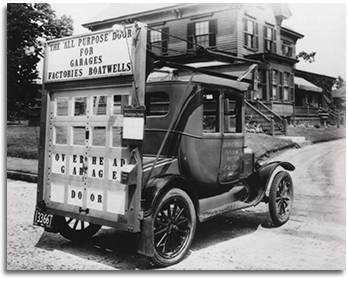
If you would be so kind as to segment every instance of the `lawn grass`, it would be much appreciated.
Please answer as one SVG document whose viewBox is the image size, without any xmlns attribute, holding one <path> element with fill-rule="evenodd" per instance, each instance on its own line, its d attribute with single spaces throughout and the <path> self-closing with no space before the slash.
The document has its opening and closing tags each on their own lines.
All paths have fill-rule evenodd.
<svg viewBox="0 0 348 286">
<path fill-rule="evenodd" d="M 250 147 L 254 151 L 256 159 L 257 158 L 263 157 L 290 147 L 296 147 L 297 145 L 289 140 L 281 139 L 275 136 L 274 137 L 264 134 L 260 134 L 246 133 L 246 146 Z M 289 126 L 287 131 L 289 137 L 297 137 L 295 136 L 305 137 L 305 140 L 316 143 L 335 140 L 343 138 L 346 138 L 346 129 L 344 126 L 340 126 L 340 128 L 333 126 L 325 128 L 323 127 L 320 128 L 299 126 L 295 127 L 293 126 Z"/>
<path fill-rule="evenodd" d="M 269 135 L 264 134 L 246 133 L 245 141 L 245 145 L 251 149 L 254 153 L 255 154 L 255 158 L 260 158 L 264 156 L 267 156 L 271 154 L 287 148 L 295 147 L 297 145 L 296 144 L 289 140 L 287 140 L 281 139 L 275 136 L 273 137 Z"/>
<path fill-rule="evenodd" d="M 330 126 L 326 128 L 322 127 L 321 128 L 309 127 L 308 128 L 301 126 L 294 127 L 289 125 L 288 130 L 288 136 L 301 136 L 306 138 L 306 140 L 316 143 L 334 140 L 347 137 L 346 136 L 346 129 L 343 125 L 338 128 L 335 126 Z"/>
<path fill-rule="evenodd" d="M 17 157 L 25 159 L 38 159 L 39 131 L 39 127 L 35 127 L 22 125 L 7 125 L 7 156 L 13 157 Z"/>
<path fill-rule="evenodd" d="M 38 145 L 39 127 L 34 127 L 28 126 L 21 124 L 23 125 L 7 125 L 7 156 L 28 159 L 38 159 Z M 252 149 L 255 154 L 255 157 L 258 158 L 282 150 L 286 148 L 295 147 L 296 145 L 290 141 L 263 134 L 246 133 L 245 145 Z M 342 126 L 339 128 L 335 127 L 321 128 L 316 128 L 296 127 L 290 126 L 288 129 L 288 136 L 304 136 L 306 139 L 315 143 L 338 139 L 346 137 L 346 129 Z"/>
</svg>

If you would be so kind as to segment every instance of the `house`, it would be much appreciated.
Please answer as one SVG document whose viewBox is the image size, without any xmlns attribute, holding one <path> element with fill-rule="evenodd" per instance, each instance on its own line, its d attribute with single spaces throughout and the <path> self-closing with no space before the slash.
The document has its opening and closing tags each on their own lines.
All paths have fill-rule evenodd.
<svg viewBox="0 0 348 286">
<path fill-rule="evenodd" d="M 332 91 L 332 97 L 334 105 L 336 110 L 343 111 L 345 111 L 346 107 L 346 86 L 345 84 L 340 87 Z"/>
<path fill-rule="evenodd" d="M 115 4 L 115 10 L 110 9 L 96 16 L 83 26 L 93 31 L 109 28 L 116 24 L 138 21 L 148 24 L 148 43 L 152 52 L 169 60 L 182 63 L 207 62 L 212 68 L 214 57 L 200 51 L 204 48 L 238 58 L 258 62 L 257 87 L 246 94 L 247 104 L 247 111 L 251 117 L 261 119 L 264 125 L 270 125 L 273 119 L 281 129 L 285 122 L 284 117 L 294 120 L 296 115 L 296 104 L 305 107 L 309 99 L 313 105 L 325 104 L 322 100 L 322 89 L 300 75 L 296 75 L 295 65 L 298 61 L 296 57 L 296 43 L 303 35 L 283 25 L 283 20 L 291 17 L 291 12 L 286 4 L 268 3 L 264 4 L 260 3 L 253 4 L 247 3 L 221 3 L 217 5 L 213 3 L 183 3 L 146 11 L 142 10 L 121 14 Z M 308 92 L 303 96 L 303 91 Z"/>
</svg>

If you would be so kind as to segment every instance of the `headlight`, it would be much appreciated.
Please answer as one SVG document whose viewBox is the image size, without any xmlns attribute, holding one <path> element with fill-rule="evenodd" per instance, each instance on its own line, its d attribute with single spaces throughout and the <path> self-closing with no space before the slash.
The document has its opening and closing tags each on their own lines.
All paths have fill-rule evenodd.
<svg viewBox="0 0 348 286">
<path fill-rule="evenodd" d="M 255 163 L 255 171 L 259 170 L 262 166 L 266 165 L 267 163 L 266 161 L 262 159 L 258 159 Z"/>
</svg>

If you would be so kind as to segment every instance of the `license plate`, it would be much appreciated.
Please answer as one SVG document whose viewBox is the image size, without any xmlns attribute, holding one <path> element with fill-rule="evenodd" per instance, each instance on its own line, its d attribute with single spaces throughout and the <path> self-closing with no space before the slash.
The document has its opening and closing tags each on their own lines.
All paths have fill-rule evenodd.
<svg viewBox="0 0 348 286">
<path fill-rule="evenodd" d="M 52 228 L 52 226 L 53 214 L 40 211 L 36 210 L 34 216 L 34 220 L 33 224 L 39 226 L 48 228 Z"/>
</svg>

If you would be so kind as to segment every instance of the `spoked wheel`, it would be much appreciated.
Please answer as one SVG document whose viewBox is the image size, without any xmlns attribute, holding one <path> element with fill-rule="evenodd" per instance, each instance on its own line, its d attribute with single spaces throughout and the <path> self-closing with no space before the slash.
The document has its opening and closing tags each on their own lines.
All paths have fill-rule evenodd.
<svg viewBox="0 0 348 286">
<path fill-rule="evenodd" d="M 100 225 L 97 225 L 76 219 L 65 217 L 58 216 L 56 219 L 57 219 L 59 227 L 59 231 L 62 236 L 69 240 L 73 241 L 77 241 L 86 240 L 90 238 L 95 234 L 96 234 L 101 227 Z"/>
<path fill-rule="evenodd" d="M 271 186 L 269 198 L 269 209 L 271 218 L 275 226 L 279 226 L 287 222 L 290 216 L 293 200 L 293 185 L 291 177 L 287 172 L 284 171 L 277 174 L 274 179 Z"/>
<path fill-rule="evenodd" d="M 174 188 L 167 192 L 157 205 L 154 214 L 154 255 L 152 259 L 155 264 L 162 267 L 172 265 L 182 260 L 188 251 L 193 240 L 196 228 L 196 214 L 194 206 L 189 196 L 181 189 Z"/>
</svg>

